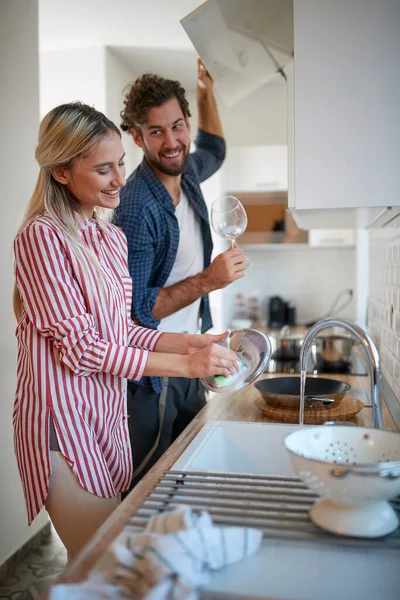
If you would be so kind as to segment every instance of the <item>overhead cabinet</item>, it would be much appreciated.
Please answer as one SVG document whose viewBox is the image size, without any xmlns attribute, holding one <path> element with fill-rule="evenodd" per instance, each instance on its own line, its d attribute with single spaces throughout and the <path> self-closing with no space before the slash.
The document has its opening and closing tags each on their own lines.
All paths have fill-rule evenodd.
<svg viewBox="0 0 400 600">
<path fill-rule="evenodd" d="M 338 216 L 337 209 L 352 209 L 400 205 L 400 0 L 294 0 L 294 63 L 288 71 L 289 185 L 289 205 L 306 221 L 305 215 L 317 209 L 330 209 L 333 220 Z M 356 219 L 341 227 L 356 225 L 360 211 L 350 210 L 340 213 Z M 371 220 L 380 212 L 378 208 L 364 213 L 365 220 Z"/>
<path fill-rule="evenodd" d="M 288 202 L 299 226 L 306 229 L 363 227 L 370 224 L 388 207 L 400 206 L 400 0 L 208 0 L 182 20 L 182 24 L 215 80 L 216 87 L 229 106 L 283 72 L 287 75 L 288 147 Z M 231 168 L 233 187 L 242 191 L 253 190 L 284 189 L 285 178 L 279 168 L 276 176 L 269 170 L 281 161 L 283 152 L 272 159 L 263 149 L 251 148 L 245 160 L 240 159 L 241 168 Z M 238 163 L 236 155 L 226 168 Z"/>
<path fill-rule="evenodd" d="M 181 20 L 181 23 L 214 80 L 216 86 L 226 105 L 231 107 L 275 76 L 278 70 L 284 67 L 291 59 L 293 48 L 293 0 L 208 0 Z"/>
</svg>

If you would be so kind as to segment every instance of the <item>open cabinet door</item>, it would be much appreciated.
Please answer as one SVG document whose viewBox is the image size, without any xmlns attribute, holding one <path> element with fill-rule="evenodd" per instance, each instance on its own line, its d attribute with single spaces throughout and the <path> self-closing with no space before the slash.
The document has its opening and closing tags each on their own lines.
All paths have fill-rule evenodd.
<svg viewBox="0 0 400 600">
<path fill-rule="evenodd" d="M 208 0 L 180 21 L 203 62 L 213 78 L 218 91 L 227 107 L 233 105 L 275 76 L 286 78 L 284 68 L 292 59 L 293 49 L 293 0 Z"/>
</svg>

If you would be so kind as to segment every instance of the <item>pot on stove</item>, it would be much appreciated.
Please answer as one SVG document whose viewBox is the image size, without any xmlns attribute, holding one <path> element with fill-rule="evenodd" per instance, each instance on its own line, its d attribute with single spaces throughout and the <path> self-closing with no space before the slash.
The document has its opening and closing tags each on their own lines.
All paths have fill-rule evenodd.
<svg viewBox="0 0 400 600">
<path fill-rule="evenodd" d="M 285 325 L 281 329 L 279 333 L 273 333 L 268 336 L 271 342 L 272 350 L 272 360 L 295 360 L 299 359 L 301 346 L 302 346 L 304 335 L 299 333 L 292 333 L 289 326 Z"/>
<path fill-rule="evenodd" d="M 318 336 L 315 341 L 315 356 L 318 364 L 322 369 L 325 368 L 331 371 L 348 367 L 351 361 L 352 351 L 355 345 L 359 343 L 353 336 L 347 334 L 344 330 L 339 329 L 330 334 L 326 334 Z"/>
</svg>

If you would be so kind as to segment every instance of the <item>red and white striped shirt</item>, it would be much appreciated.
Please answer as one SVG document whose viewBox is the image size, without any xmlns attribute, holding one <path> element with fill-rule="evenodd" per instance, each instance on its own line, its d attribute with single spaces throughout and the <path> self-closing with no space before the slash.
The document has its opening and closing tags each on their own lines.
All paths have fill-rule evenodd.
<svg viewBox="0 0 400 600">
<path fill-rule="evenodd" d="M 131 455 L 126 410 L 126 379 L 140 380 L 150 351 L 154 349 L 161 332 L 136 326 L 131 320 L 132 281 L 128 272 L 126 239 L 119 227 L 94 219 L 88 220 L 76 215 L 79 232 L 89 252 L 97 257 L 101 273 L 89 256 L 76 254 L 65 235 L 51 217 L 45 214 L 32 220 L 17 237 L 14 244 L 16 279 L 24 310 L 16 330 L 18 345 L 17 386 L 13 417 L 15 450 L 27 507 L 29 525 L 46 501 L 50 471 L 49 434 L 49 418 L 51 413 L 61 451 L 84 488 L 97 496 L 108 498 L 129 487 L 132 473 Z"/>
</svg>

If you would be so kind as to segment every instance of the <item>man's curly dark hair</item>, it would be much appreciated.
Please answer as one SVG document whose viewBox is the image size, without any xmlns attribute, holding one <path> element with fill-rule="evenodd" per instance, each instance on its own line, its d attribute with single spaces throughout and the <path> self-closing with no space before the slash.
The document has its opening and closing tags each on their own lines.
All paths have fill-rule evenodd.
<svg viewBox="0 0 400 600">
<path fill-rule="evenodd" d="M 134 128 L 140 134 L 140 126 L 146 122 L 149 109 L 160 106 L 175 96 L 178 101 L 185 119 L 191 116 L 184 89 L 178 81 L 169 80 L 155 74 L 149 73 L 145 73 L 124 89 L 125 98 L 124 101 L 125 108 L 121 111 L 120 115 L 122 119 L 121 128 L 124 131 L 129 131 Z"/>
</svg>

